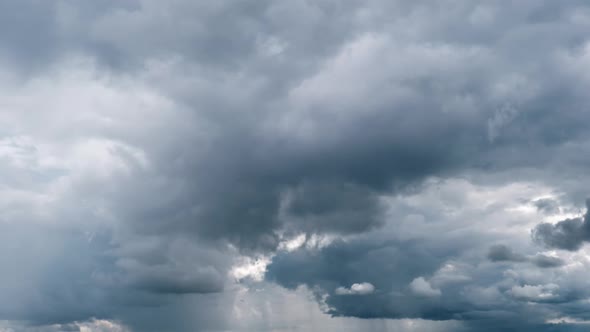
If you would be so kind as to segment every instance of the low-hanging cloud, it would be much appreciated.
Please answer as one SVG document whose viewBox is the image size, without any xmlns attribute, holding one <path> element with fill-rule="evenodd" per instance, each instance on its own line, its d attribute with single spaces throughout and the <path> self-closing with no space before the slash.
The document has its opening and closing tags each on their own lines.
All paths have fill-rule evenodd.
<svg viewBox="0 0 590 332">
<path fill-rule="evenodd" d="M 590 200 L 586 200 L 586 212 L 583 216 L 576 218 L 570 218 L 560 221 L 555 224 L 546 223 L 542 223 L 536 226 L 532 232 L 532 236 L 535 241 L 543 245 L 551 248 L 555 248 L 573 251 L 580 249 L 585 242 L 590 241 Z"/>
<path fill-rule="evenodd" d="M 488 259 L 493 262 L 507 262 L 518 263 L 529 262 L 540 268 L 553 268 L 562 266 L 565 264 L 564 260 L 558 257 L 551 256 L 541 253 L 534 255 L 528 256 L 521 254 L 515 253 L 512 249 L 505 245 L 494 245 L 489 248 L 487 256 Z"/>
<path fill-rule="evenodd" d="M 327 325 L 309 327 L 270 310 L 275 293 L 296 294 L 307 289 L 325 313 L 348 322 L 354 317 L 411 320 L 413 326 L 457 330 L 461 328 L 522 330 L 547 327 L 545 321 L 566 317 L 586 321 L 584 262 L 576 253 L 588 239 L 588 215 L 536 226 L 540 218 L 561 218 L 587 196 L 588 134 L 589 79 L 588 4 L 577 0 L 551 3 L 527 1 L 500 5 L 478 1 L 407 2 L 403 1 L 245 1 L 131 0 L 94 2 L 7 0 L 0 3 L 0 221 L 0 294 L 0 317 L 13 329 L 105 329 L 141 331 L 279 330 L 291 325 L 325 331 Z M 257 279 L 236 281 L 231 272 L 258 258 Z M 535 243 L 550 249 L 564 249 L 570 253 L 540 252 Z M 246 327 L 235 322 L 234 317 L 256 321 Z M 272 290 L 257 289 L 256 282 L 267 283 Z M 258 305 L 242 304 L 247 297 Z M 285 245 L 294 238 L 303 243 Z"/>
<path fill-rule="evenodd" d="M 335 294 L 340 295 L 365 295 L 373 293 L 375 291 L 375 287 L 370 283 L 365 282 L 361 283 L 355 283 L 350 286 L 350 288 L 343 287 L 339 287 L 335 290 Z"/>
</svg>

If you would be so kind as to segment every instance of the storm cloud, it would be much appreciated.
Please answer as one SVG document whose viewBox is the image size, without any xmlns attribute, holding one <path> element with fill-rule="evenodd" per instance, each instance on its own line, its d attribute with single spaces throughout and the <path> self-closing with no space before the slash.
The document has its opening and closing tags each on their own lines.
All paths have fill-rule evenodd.
<svg viewBox="0 0 590 332">
<path fill-rule="evenodd" d="M 69 1 L 4 0 L 0 5 L 0 178 L 0 331 L 268 331 L 298 329 L 313 331 L 410 331 L 577 330 L 589 322 L 586 244 L 589 238 L 589 213 L 580 212 L 588 193 L 585 175 L 590 159 L 589 119 L 590 9 L 585 1 L 494 3 L 482 1 L 241 1 L 136 0 L 83 2 Z"/>
<path fill-rule="evenodd" d="M 590 209 L 590 200 L 586 200 L 586 212 L 583 216 L 576 218 L 570 218 L 557 222 L 556 224 L 544 223 L 539 224 L 532 232 L 532 236 L 534 240 L 548 247 L 569 250 L 578 250 L 585 242 L 590 241 L 590 212 L 587 210 Z"/>
</svg>

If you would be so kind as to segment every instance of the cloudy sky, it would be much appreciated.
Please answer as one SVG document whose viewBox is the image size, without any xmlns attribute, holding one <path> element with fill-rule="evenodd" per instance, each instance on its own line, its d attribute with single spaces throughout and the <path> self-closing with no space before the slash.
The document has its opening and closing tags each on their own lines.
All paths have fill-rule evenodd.
<svg viewBox="0 0 590 332">
<path fill-rule="evenodd" d="M 114 0 L 84 1 L 0 0 L 0 332 L 80 332 L 309 331 L 316 332 L 413 331 L 583 331 L 590 328 L 590 198 L 588 172 L 590 165 L 590 6 L 587 1 L 337 0 Z"/>
</svg>

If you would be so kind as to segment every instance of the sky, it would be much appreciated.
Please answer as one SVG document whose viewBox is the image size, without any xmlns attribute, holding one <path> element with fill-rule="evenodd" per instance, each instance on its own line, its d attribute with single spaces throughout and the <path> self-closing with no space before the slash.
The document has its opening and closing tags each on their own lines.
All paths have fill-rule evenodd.
<svg viewBox="0 0 590 332">
<path fill-rule="evenodd" d="M 0 332 L 168 332 L 233 331 L 379 332 L 586 331 L 590 322 L 590 203 L 588 171 L 590 164 L 590 6 L 587 1 L 337 0 L 111 0 L 83 1 L 0 0 Z"/>
</svg>

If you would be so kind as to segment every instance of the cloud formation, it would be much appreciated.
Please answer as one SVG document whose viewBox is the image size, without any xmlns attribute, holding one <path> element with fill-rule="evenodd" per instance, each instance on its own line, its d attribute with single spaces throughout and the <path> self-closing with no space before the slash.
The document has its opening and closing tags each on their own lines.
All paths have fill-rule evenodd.
<svg viewBox="0 0 590 332">
<path fill-rule="evenodd" d="M 7 331 L 268 331 L 298 328 L 313 331 L 338 331 L 347 325 L 357 330 L 454 331 L 578 329 L 580 322 L 589 321 L 586 244 L 589 237 L 589 211 L 580 216 L 579 205 L 588 196 L 586 179 L 590 137 L 587 129 L 590 80 L 589 6 L 583 1 L 492 3 L 477 1 L 271 1 L 107 0 L 98 2 L 7 0 L 0 3 L 0 247 L 0 320 Z"/>
<path fill-rule="evenodd" d="M 365 295 L 373 293 L 375 291 L 375 287 L 372 284 L 364 282 L 362 283 L 355 283 L 350 286 L 350 288 L 340 287 L 339 287 L 335 290 L 335 294 L 340 295 Z"/>
<path fill-rule="evenodd" d="M 584 242 L 590 241 L 590 200 L 586 200 L 586 212 L 583 216 L 575 218 L 570 218 L 557 222 L 556 224 L 544 223 L 539 224 L 532 232 L 532 236 L 534 240 L 548 247 L 569 250 L 571 251 L 580 249 Z"/>
<path fill-rule="evenodd" d="M 527 256 L 513 252 L 513 250 L 505 245 L 494 245 L 489 248 L 487 256 L 488 259 L 493 262 L 529 262 L 535 265 L 540 268 L 549 268 L 558 267 L 564 265 L 565 263 L 561 258 L 540 253 L 533 256 Z"/>
<path fill-rule="evenodd" d="M 434 297 L 439 296 L 441 295 L 441 291 L 437 289 L 432 288 L 432 287 L 428 281 L 426 281 L 423 277 L 419 277 L 415 279 L 410 283 L 410 287 L 413 292 L 418 295 L 430 297 Z"/>
</svg>

